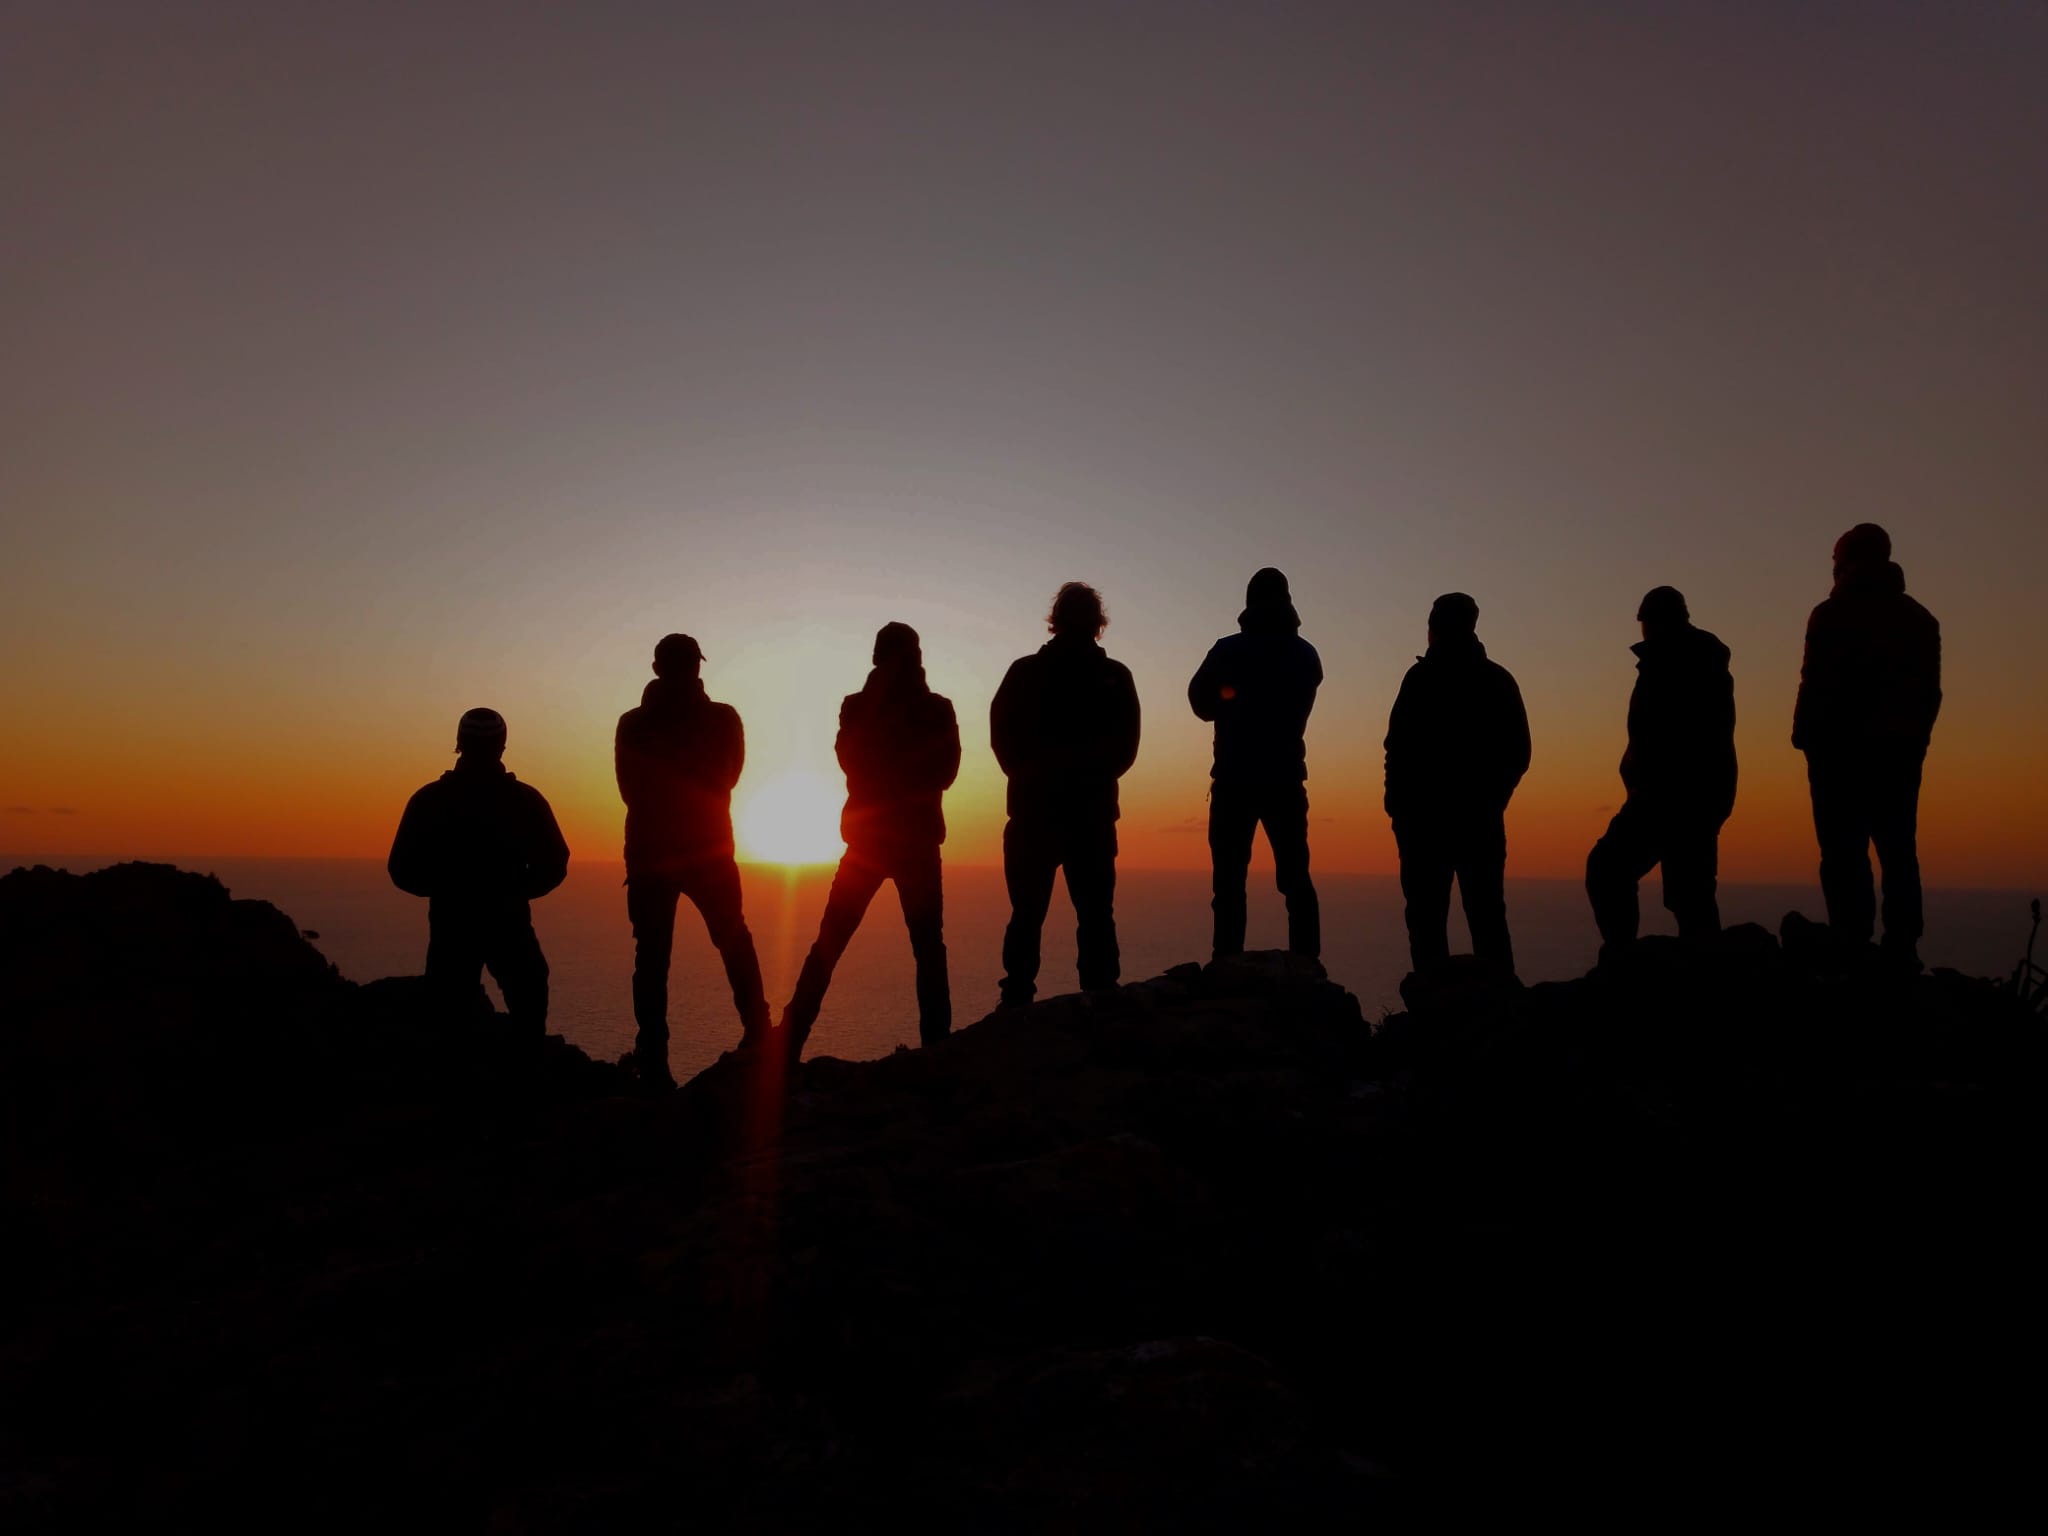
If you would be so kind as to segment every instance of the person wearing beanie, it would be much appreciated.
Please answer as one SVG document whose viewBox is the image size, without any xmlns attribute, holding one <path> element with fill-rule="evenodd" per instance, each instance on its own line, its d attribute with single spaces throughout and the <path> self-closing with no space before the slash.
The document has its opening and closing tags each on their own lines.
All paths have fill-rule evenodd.
<svg viewBox="0 0 2048 1536">
<path fill-rule="evenodd" d="M 1869 856 L 1873 843 L 1883 871 L 1883 936 L 1885 952 L 1910 970 L 1919 970 L 1918 945 L 1923 929 L 1921 881 L 1917 853 L 1917 805 L 1924 761 L 1941 703 L 1939 623 L 1909 595 L 1885 529 L 1865 523 L 1846 532 L 1835 546 L 1832 594 L 1812 610 L 1807 629 L 1791 742 L 1806 755 L 1814 823 L 1821 854 L 1820 876 L 1830 929 L 1858 945 L 1870 942 L 1879 912 Z"/>
<path fill-rule="evenodd" d="M 1059 589 L 1047 619 L 1051 637 L 1039 650 L 1011 664 L 990 706 L 993 751 L 1007 778 L 1004 874 L 1012 911 L 1003 942 L 1002 1001 L 1006 1007 L 1028 1003 L 1035 994 L 1043 926 L 1056 876 L 1063 872 L 1076 917 L 1079 980 L 1084 990 L 1107 990 L 1119 983 L 1120 959 L 1114 913 L 1119 780 L 1135 761 L 1140 739 L 1140 706 L 1130 669 L 1108 657 L 1098 641 L 1108 619 L 1099 592 L 1084 583 L 1068 582 Z"/>
<path fill-rule="evenodd" d="M 1439 596 L 1428 615 L 1426 651 L 1406 673 L 1392 711 L 1385 743 L 1385 807 L 1396 837 L 1412 969 L 1421 974 L 1449 958 L 1448 915 L 1453 879 L 1458 886 L 1475 956 L 1506 978 L 1516 973 L 1504 898 L 1505 810 L 1532 760 L 1527 713 L 1514 676 L 1490 658 L 1476 635 L 1477 603 L 1463 592 Z"/>
<path fill-rule="evenodd" d="M 848 794 L 840 830 L 847 847 L 833 879 L 816 942 L 809 951 L 781 1025 L 785 1051 L 792 1060 L 799 1057 L 821 1007 L 834 970 L 882 883 L 894 880 L 912 946 L 921 1043 L 931 1046 L 951 1031 L 951 1005 L 943 922 L 941 850 L 946 834 L 941 798 L 957 777 L 962 754 L 954 705 L 927 685 L 918 633 L 905 623 L 888 623 L 877 634 L 866 684 L 843 700 L 835 751 L 846 777 Z"/>
<path fill-rule="evenodd" d="M 685 895 L 698 907 L 721 959 L 743 1031 L 742 1044 L 764 1043 L 771 1022 L 757 952 L 745 919 L 730 814 L 730 797 L 744 767 L 745 745 L 741 718 L 730 705 L 709 700 L 700 673 L 703 654 L 694 637 L 672 633 L 658 642 L 641 704 L 620 716 L 615 736 L 615 773 L 626 811 L 624 848 L 628 910 L 635 941 L 632 994 L 637 1036 L 627 1064 L 646 1087 L 659 1088 L 674 1083 L 669 1063 L 668 987 L 677 905 Z"/>
<path fill-rule="evenodd" d="M 549 999 L 548 966 L 531 923 L 530 901 L 553 891 L 565 878 L 570 854 L 548 802 L 538 790 L 517 780 L 502 764 L 508 727 L 497 711 L 480 707 L 463 713 L 456 730 L 457 765 L 413 794 L 404 810 L 386 865 L 397 888 L 429 900 L 430 939 L 424 971 L 445 1007 L 474 1007 L 481 997 L 481 976 L 486 967 L 500 987 L 509 1017 L 520 1035 L 536 1042 L 544 1036 Z"/>
<path fill-rule="evenodd" d="M 1276 883 L 1286 902 L 1289 952 L 1314 960 L 1320 955 L 1319 901 L 1310 875 L 1307 818 L 1305 730 L 1323 674 L 1317 650 L 1298 633 L 1301 625 L 1284 573 L 1270 567 L 1259 570 L 1249 582 L 1237 633 L 1216 641 L 1187 687 L 1193 714 L 1215 725 L 1208 835 L 1212 863 L 1213 957 L 1243 953 L 1247 922 L 1247 875 L 1255 833 L 1263 825 L 1274 862 Z"/>
<path fill-rule="evenodd" d="M 1628 744 L 1620 765 L 1626 800 L 1588 856 L 1585 884 L 1602 940 L 1603 960 L 1637 939 L 1639 924 L 1638 882 L 1652 868 L 1662 865 L 1664 906 L 1675 915 L 1681 938 L 1708 937 L 1720 931 L 1717 891 L 1718 834 L 1733 808 L 1736 793 L 1735 710 L 1729 650 L 1711 633 L 1693 626 L 1684 596 L 1668 585 L 1648 592 L 1637 612 L 1643 639 L 1633 647 L 1639 672 L 1628 710 Z"/>
</svg>

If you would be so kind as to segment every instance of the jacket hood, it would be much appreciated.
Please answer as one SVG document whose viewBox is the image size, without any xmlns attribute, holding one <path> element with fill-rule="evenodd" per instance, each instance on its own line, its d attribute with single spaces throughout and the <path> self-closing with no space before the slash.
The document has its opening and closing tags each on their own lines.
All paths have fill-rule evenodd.
<svg viewBox="0 0 2048 1536">
<path fill-rule="evenodd" d="M 493 758 L 465 758 L 458 761 L 456 766 L 445 771 L 440 777 L 443 782 L 511 781 L 516 777 L 503 765 L 501 760 Z"/>
<path fill-rule="evenodd" d="M 860 692 L 872 698 L 906 698 L 928 694 L 930 690 L 925 670 L 921 662 L 907 666 L 872 667 Z"/>
<path fill-rule="evenodd" d="M 1242 632 L 1249 634 L 1266 633 L 1297 633 L 1302 622 L 1291 600 L 1245 608 L 1237 618 Z"/>
<path fill-rule="evenodd" d="M 1903 595 L 1907 588 L 1902 568 L 1898 563 L 1889 561 L 1880 565 L 1872 564 L 1837 567 L 1832 595 Z"/>
<path fill-rule="evenodd" d="M 1644 640 L 1632 645 L 1630 649 L 1638 658 L 1639 669 L 1645 663 L 1691 660 L 1709 660 L 1725 667 L 1731 655 L 1729 648 L 1710 632 L 1688 624 L 1681 629 L 1659 640 Z"/>
<path fill-rule="evenodd" d="M 1451 637 L 1437 639 L 1418 660 L 1485 660 L 1487 655 L 1485 647 L 1476 635 L 1464 634 Z"/>
<path fill-rule="evenodd" d="M 678 709 L 705 698 L 706 692 L 700 677 L 655 677 L 649 681 L 643 690 L 641 702 L 643 707 L 658 711 Z"/>
<path fill-rule="evenodd" d="M 1102 656 L 1107 654 L 1097 639 L 1083 634 L 1055 634 L 1040 647 L 1040 654 L 1057 659 L 1076 659 L 1091 656 Z"/>
</svg>

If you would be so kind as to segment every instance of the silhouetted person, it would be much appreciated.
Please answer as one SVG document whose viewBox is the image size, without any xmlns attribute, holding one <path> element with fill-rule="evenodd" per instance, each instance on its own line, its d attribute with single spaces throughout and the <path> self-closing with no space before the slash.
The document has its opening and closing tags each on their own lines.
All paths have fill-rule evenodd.
<svg viewBox="0 0 2048 1536">
<path fill-rule="evenodd" d="M 1042 930 L 1056 873 L 1062 870 L 1076 915 L 1079 982 L 1087 990 L 1111 989 L 1120 979 L 1120 960 L 1113 912 L 1119 780 L 1135 760 L 1140 736 L 1140 707 L 1130 671 L 1107 656 L 1097 641 L 1108 620 L 1098 593 L 1086 584 L 1071 581 L 1060 588 L 1048 618 L 1052 638 L 1036 652 L 1012 663 L 991 705 L 992 750 L 1008 779 L 1003 871 L 1013 912 L 1004 937 L 1001 991 L 1004 1004 L 1028 1003 L 1035 994 Z"/>
<path fill-rule="evenodd" d="M 1244 952 L 1247 874 L 1255 832 L 1263 824 L 1274 861 L 1276 884 L 1287 902 L 1289 951 L 1315 960 L 1320 954 L 1319 905 L 1308 867 L 1305 730 L 1323 674 L 1316 648 L 1299 635 L 1301 620 L 1292 603 L 1287 578 L 1278 569 L 1263 568 L 1250 579 L 1237 633 L 1216 641 L 1190 683 L 1187 695 L 1195 715 L 1215 725 L 1208 835 L 1212 864 L 1213 955 L 1220 957 Z"/>
<path fill-rule="evenodd" d="M 1421 973 L 1449 955 L 1447 927 L 1452 882 L 1456 879 L 1476 956 L 1511 977 L 1515 969 L 1504 899 L 1505 809 L 1531 761 L 1531 744 L 1526 711 L 1516 681 L 1505 668 L 1490 660 L 1476 635 L 1477 603 L 1464 593 L 1439 596 L 1428 615 L 1427 652 L 1407 671 L 1390 716 L 1386 740 L 1385 805 L 1396 837 L 1412 968 Z"/>
<path fill-rule="evenodd" d="M 817 938 L 807 956 L 782 1023 L 790 1056 L 799 1055 L 818 1014 L 835 968 L 883 881 L 894 880 L 914 954 L 921 1043 L 930 1045 L 950 1033 L 951 1011 L 943 921 L 941 849 L 946 833 L 941 797 L 957 776 L 962 754 L 953 703 L 928 688 L 916 630 L 895 622 L 878 631 L 872 654 L 873 667 L 861 691 L 844 698 L 835 750 L 849 787 L 840 830 L 848 847 L 834 876 Z"/>
<path fill-rule="evenodd" d="M 671 633 L 658 643 L 641 705 L 621 715 L 615 737 L 615 776 L 627 809 L 624 846 L 628 909 L 636 946 L 632 988 L 637 1037 L 631 1064 L 645 1083 L 669 1083 L 668 981 L 678 900 L 685 895 L 696 904 L 723 962 L 747 1046 L 765 1042 L 770 1020 L 758 958 L 745 920 L 730 817 L 730 797 L 745 762 L 741 719 L 731 706 L 709 700 L 700 677 L 702 650 L 691 636 Z"/>
<path fill-rule="evenodd" d="M 1882 867 L 1885 950 L 1918 969 L 1917 945 L 1923 930 L 1921 883 L 1917 855 L 1917 804 L 1924 760 L 1941 702 L 1939 625 L 1932 615 L 1906 593 L 1903 571 L 1891 558 L 1891 539 L 1880 526 L 1862 523 L 1842 536 L 1834 548 L 1834 589 L 1809 617 L 1792 744 L 1806 753 L 1815 827 L 1821 853 L 1820 875 L 1831 929 L 1861 944 L 1871 939 L 1877 914 L 1869 851 L 1874 842 Z"/>
<path fill-rule="evenodd" d="M 1735 712 L 1729 650 L 1712 633 L 1693 627 L 1683 595 L 1671 587 L 1658 587 L 1644 597 L 1638 615 L 1644 640 L 1632 647 L 1638 658 L 1638 677 L 1628 708 L 1628 744 L 1620 766 L 1627 799 L 1587 858 L 1586 886 L 1603 942 L 1603 955 L 1636 939 L 1639 927 L 1638 881 L 1653 867 L 1662 864 L 1664 901 L 1685 938 L 1713 935 L 1720 930 L 1717 890 L 1718 834 L 1731 812 L 1736 795 Z"/>
<path fill-rule="evenodd" d="M 475 1000 L 485 967 L 497 981 L 510 1017 L 521 1033 L 537 1042 L 544 1034 L 549 1001 L 548 966 L 532 926 L 529 902 L 554 890 L 565 878 L 570 853 L 546 798 L 502 766 L 508 727 L 497 711 L 479 707 L 460 716 L 456 739 L 457 765 L 414 793 L 405 809 L 388 858 L 389 877 L 401 890 L 430 900 L 426 976 L 447 1005 L 459 1007 Z"/>
</svg>

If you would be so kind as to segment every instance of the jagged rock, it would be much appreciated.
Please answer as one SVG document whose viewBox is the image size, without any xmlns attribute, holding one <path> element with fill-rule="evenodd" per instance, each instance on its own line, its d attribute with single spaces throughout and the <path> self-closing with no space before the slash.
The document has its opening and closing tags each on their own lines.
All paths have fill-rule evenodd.
<svg viewBox="0 0 2048 1536">
<path fill-rule="evenodd" d="M 781 1084 L 737 1053 L 658 1101 L 562 1043 L 517 1042 L 489 1010 L 446 1018 L 416 980 L 341 983 L 282 919 L 238 914 L 215 882 L 135 869 L 98 889 L 42 871 L 0 882 L 15 964 L 0 1065 L 10 1263 L 0 1342 L 0 1522 L 26 1526 L 306 1520 L 538 1530 L 691 1523 L 716 1528 L 1230 1529 L 1456 1514 L 1505 1498 L 1517 1516 L 1644 1509 L 1636 1484 L 1741 1500 L 1797 1482 L 1845 1508 L 1858 1488 L 1895 1502 L 1915 1467 L 1961 1500 L 2022 1461 L 1986 1387 L 2033 1308 L 2030 1211 L 2039 1126 L 2040 1031 L 2009 994 L 1967 978 L 1815 974 L 1757 930 L 1702 946 L 1651 944 L 1588 979 L 1517 989 L 1452 986 L 1372 1030 L 1347 993 L 1298 960 L 1262 954 L 990 1015 L 930 1050 L 799 1064 Z"/>
</svg>

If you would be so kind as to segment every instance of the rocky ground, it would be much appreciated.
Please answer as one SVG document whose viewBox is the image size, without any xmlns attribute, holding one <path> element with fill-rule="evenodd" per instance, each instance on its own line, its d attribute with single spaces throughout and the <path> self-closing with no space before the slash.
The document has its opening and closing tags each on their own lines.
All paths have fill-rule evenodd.
<svg viewBox="0 0 2048 1536">
<path fill-rule="evenodd" d="M 937 1048 L 865 1063 L 806 1061 L 779 1091 L 736 1056 L 659 1100 L 560 1042 L 522 1049 L 497 1017 L 436 1018 L 411 980 L 345 983 L 276 910 L 167 867 L 131 865 L 81 878 L 38 869 L 0 878 L 0 1076 L 8 1262 L 0 1272 L 0 1523 L 9 1528 L 237 1522 L 528 1531 L 629 1527 L 1243 1530 L 1544 1514 L 1668 1524 L 1689 1514 L 1988 1513 L 2032 1464 L 2039 1300 L 2040 1021 L 1986 981 L 1834 971 L 1750 928 L 1705 951 L 1649 940 L 1621 965 L 1576 982 L 1503 991 L 1453 969 L 1383 1022 L 1312 971 L 1270 954 L 988 1017 Z"/>
</svg>

